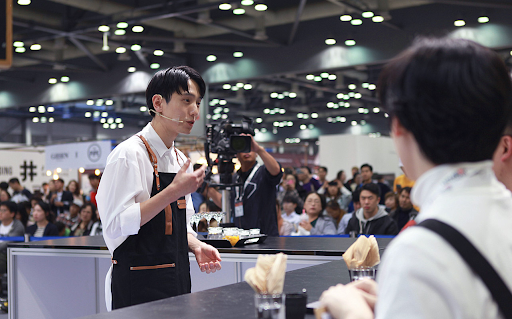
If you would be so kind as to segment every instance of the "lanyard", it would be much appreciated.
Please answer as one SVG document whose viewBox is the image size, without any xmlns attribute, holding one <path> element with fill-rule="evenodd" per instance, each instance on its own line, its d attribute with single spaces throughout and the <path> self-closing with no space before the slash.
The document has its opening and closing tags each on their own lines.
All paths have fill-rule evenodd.
<svg viewBox="0 0 512 319">
<path fill-rule="evenodd" d="M 244 193 L 247 186 L 251 181 L 256 172 L 260 166 L 260 165 L 261 164 L 257 163 L 246 180 L 243 187 L 242 191 L 240 194 L 239 189 L 241 187 L 236 187 L 236 201 L 241 201 Z M 252 196 L 252 193 L 251 194 Z"/>
</svg>

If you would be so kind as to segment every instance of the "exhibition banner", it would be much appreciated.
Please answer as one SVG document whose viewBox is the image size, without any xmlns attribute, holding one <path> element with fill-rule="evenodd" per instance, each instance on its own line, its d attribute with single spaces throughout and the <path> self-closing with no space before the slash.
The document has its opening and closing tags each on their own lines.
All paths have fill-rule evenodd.
<svg viewBox="0 0 512 319">
<path fill-rule="evenodd" d="M 78 169 L 82 167 L 85 169 L 103 169 L 106 164 L 107 158 L 113 148 L 110 140 L 107 141 L 100 141 L 64 144 L 46 146 L 45 151 L 46 165 L 46 169 L 53 170 L 58 168 L 65 169 Z"/>
</svg>

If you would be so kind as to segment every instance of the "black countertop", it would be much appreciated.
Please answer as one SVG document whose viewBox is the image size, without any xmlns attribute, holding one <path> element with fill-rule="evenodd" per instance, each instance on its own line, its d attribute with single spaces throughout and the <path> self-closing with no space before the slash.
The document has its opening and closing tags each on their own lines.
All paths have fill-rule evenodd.
<svg viewBox="0 0 512 319">
<path fill-rule="evenodd" d="M 254 292 L 246 282 L 239 283 L 203 291 L 179 296 L 125 308 L 106 313 L 83 317 L 83 319 L 108 319 L 141 318 L 147 319 L 166 318 L 194 319 L 201 318 L 217 318 L 226 319 L 255 318 L 254 299 Z M 348 271 L 345 262 L 341 260 L 287 272 L 285 279 L 284 292 L 299 292 L 306 287 L 308 296 L 308 303 L 319 299 L 322 292 L 331 286 L 341 283 L 349 283 Z M 314 315 L 307 315 L 306 318 L 314 318 Z"/>
<path fill-rule="evenodd" d="M 343 237 L 269 237 L 261 244 L 255 244 L 232 248 L 218 248 L 220 253 L 266 254 L 273 254 L 281 252 L 291 255 L 311 255 L 334 256 L 341 256 L 350 246 L 356 239 Z M 102 250 L 108 250 L 102 236 L 84 236 L 82 237 L 69 237 L 58 239 L 28 242 L 18 243 L 10 243 L 7 247 L 26 248 L 79 249 Z M 378 244 L 382 252 L 393 238 L 377 238 Z"/>
</svg>

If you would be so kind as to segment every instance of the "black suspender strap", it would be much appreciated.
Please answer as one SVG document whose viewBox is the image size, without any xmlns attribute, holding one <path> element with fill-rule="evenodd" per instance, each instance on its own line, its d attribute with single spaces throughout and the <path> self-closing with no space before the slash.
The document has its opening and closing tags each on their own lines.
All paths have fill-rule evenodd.
<svg viewBox="0 0 512 319">
<path fill-rule="evenodd" d="M 446 240 L 459 254 L 471 268 L 482 280 L 490 292 L 497 304 L 503 316 L 508 319 L 512 318 L 512 293 L 491 264 L 487 260 L 467 238 L 454 228 L 447 224 L 435 219 L 427 219 L 417 225 L 428 229 L 436 233 Z"/>
</svg>

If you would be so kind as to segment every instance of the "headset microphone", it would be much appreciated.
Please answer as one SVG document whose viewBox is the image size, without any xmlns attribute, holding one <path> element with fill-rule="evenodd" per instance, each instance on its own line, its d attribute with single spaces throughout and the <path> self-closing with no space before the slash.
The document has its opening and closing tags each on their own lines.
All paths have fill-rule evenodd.
<svg viewBox="0 0 512 319">
<path fill-rule="evenodd" d="M 176 122 L 181 123 L 185 123 L 185 121 L 183 121 L 167 117 L 160 113 L 155 111 L 152 109 L 148 110 L 151 112 L 152 112 L 157 115 L 166 119 Z"/>
</svg>

